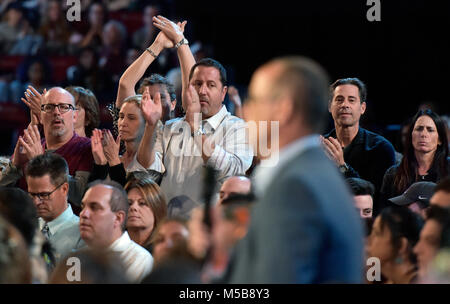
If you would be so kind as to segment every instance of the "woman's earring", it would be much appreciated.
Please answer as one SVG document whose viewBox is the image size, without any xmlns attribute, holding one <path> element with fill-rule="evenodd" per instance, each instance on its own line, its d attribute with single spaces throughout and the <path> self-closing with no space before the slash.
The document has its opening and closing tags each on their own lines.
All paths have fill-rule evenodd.
<svg viewBox="0 0 450 304">
<path fill-rule="evenodd" d="M 398 257 L 395 259 L 395 263 L 398 264 L 402 264 L 404 262 L 402 257 Z"/>
</svg>

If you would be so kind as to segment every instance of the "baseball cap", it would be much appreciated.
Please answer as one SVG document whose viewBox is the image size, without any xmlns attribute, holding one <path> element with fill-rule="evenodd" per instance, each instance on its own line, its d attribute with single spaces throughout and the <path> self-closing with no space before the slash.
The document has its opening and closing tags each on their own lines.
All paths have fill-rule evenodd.
<svg viewBox="0 0 450 304">
<path fill-rule="evenodd" d="M 389 199 L 389 201 L 397 205 L 401 206 L 405 206 L 415 202 L 419 202 L 419 203 L 423 209 L 429 206 L 429 201 L 434 192 L 434 188 L 436 187 L 436 184 L 432 182 L 416 182 L 411 185 L 402 195 L 394 197 Z"/>
</svg>

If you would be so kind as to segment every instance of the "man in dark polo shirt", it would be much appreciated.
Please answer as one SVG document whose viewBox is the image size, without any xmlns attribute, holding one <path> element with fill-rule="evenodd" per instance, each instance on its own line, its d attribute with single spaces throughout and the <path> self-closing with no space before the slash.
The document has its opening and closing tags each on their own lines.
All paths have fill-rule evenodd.
<svg viewBox="0 0 450 304">
<path fill-rule="evenodd" d="M 43 128 L 45 138 L 41 139 L 37 125 L 30 124 L 24 132 L 23 136 L 19 137 L 11 162 L 0 178 L 0 185 L 8 185 L 15 184 L 18 180 L 18 186 L 26 191 L 26 180 L 23 177 L 23 169 L 28 161 L 36 156 L 44 153 L 44 151 L 51 151 L 62 156 L 67 161 L 69 168 L 69 200 L 74 206 L 74 213 L 78 213 L 77 207 L 80 205 L 83 192 L 93 165 L 93 159 L 91 149 L 91 143 L 89 138 L 78 136 L 74 130 L 74 122 L 77 116 L 74 98 L 68 91 L 58 87 L 54 87 L 47 91 L 41 98 L 41 112 L 39 113 Z"/>
<path fill-rule="evenodd" d="M 330 157 L 337 165 L 346 178 L 353 177 L 358 177 L 369 181 L 373 183 L 375 187 L 374 208 L 374 218 L 379 212 L 380 207 L 378 201 L 379 193 L 385 171 L 395 163 L 395 152 L 391 143 L 383 137 L 360 127 L 359 122 L 361 115 L 363 115 L 366 109 L 366 97 L 367 93 L 365 85 L 362 81 L 357 78 L 346 78 L 335 81 L 330 87 L 329 111 L 333 117 L 335 128 L 329 133 L 325 135 L 322 139 L 323 144 L 327 153 Z"/>
</svg>

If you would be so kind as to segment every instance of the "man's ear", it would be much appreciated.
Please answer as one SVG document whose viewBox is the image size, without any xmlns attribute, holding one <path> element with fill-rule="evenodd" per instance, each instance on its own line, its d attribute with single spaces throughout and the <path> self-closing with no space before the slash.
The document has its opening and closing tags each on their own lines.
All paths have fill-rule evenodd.
<svg viewBox="0 0 450 304">
<path fill-rule="evenodd" d="M 361 105 L 361 115 L 365 113 L 366 107 L 366 102 L 362 102 Z"/>
<path fill-rule="evenodd" d="M 115 212 L 115 220 L 114 227 L 120 227 L 121 230 L 122 228 L 122 226 L 126 220 L 126 215 L 124 211 L 120 210 L 120 211 Z"/>
<path fill-rule="evenodd" d="M 222 103 L 225 99 L 225 97 L 227 93 L 228 87 L 229 86 L 223 86 L 222 91 Z"/>
<path fill-rule="evenodd" d="M 70 183 L 66 182 L 61 186 L 61 188 L 65 196 L 69 195 L 68 194 L 69 188 L 69 184 Z"/>
</svg>

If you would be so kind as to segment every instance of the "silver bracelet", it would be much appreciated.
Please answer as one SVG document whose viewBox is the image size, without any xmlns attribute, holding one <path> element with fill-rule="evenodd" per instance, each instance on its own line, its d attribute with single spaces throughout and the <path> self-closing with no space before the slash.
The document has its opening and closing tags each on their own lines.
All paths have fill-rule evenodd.
<svg viewBox="0 0 450 304">
<path fill-rule="evenodd" d="M 187 46 L 189 42 L 188 41 L 186 38 L 182 38 L 174 47 L 176 48 L 174 49 L 178 49 L 180 46 L 186 44 Z"/>
<path fill-rule="evenodd" d="M 155 58 L 157 58 L 157 56 L 149 47 L 145 49 L 147 50 L 145 51 L 147 51 Z"/>
</svg>

